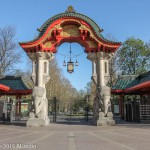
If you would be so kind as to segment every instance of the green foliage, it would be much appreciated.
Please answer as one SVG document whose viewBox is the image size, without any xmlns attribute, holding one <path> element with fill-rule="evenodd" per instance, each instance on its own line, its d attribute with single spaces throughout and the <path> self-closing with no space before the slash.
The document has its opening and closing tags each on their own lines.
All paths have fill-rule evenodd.
<svg viewBox="0 0 150 150">
<path fill-rule="evenodd" d="M 142 40 L 134 38 L 135 37 L 130 37 L 123 43 L 122 47 L 118 50 L 117 55 L 116 64 L 117 62 L 117 68 L 120 74 L 140 74 L 148 71 L 150 68 L 148 64 L 149 61 L 150 49 L 149 45 L 144 43 Z"/>
<path fill-rule="evenodd" d="M 78 111 L 82 108 L 84 111 L 85 109 L 88 105 L 89 110 L 92 110 L 93 106 L 93 101 L 96 94 L 95 91 L 96 93 L 96 87 L 93 82 L 89 82 L 89 84 L 88 82 L 84 90 L 83 89 L 79 91 L 78 92 L 78 96 L 76 97 L 76 101 L 75 99 L 73 106 L 72 104 L 72 110 L 78 112 L 80 112 Z M 87 96 L 89 96 L 88 103 L 87 102 Z"/>
</svg>

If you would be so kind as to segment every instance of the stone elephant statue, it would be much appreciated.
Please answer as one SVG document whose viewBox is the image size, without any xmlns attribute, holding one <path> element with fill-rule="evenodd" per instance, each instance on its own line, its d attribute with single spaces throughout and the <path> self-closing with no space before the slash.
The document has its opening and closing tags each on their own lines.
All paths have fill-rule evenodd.
<svg viewBox="0 0 150 150">
<path fill-rule="evenodd" d="M 44 88 L 35 86 L 33 90 L 32 98 L 33 98 L 34 109 L 35 117 L 38 118 L 43 119 L 47 119 L 48 115 L 48 101 L 46 97 L 46 89 Z"/>
</svg>

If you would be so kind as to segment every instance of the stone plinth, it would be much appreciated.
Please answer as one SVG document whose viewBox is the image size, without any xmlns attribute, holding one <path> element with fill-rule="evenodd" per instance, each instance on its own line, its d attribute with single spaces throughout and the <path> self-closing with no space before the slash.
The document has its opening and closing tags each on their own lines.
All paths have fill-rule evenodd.
<svg viewBox="0 0 150 150">
<path fill-rule="evenodd" d="M 49 118 L 45 119 L 35 118 L 29 118 L 29 119 L 26 124 L 27 127 L 44 127 L 49 125 L 50 121 L 50 119 Z"/>
<path fill-rule="evenodd" d="M 110 112 L 108 112 L 108 116 L 105 117 L 103 112 L 100 112 L 99 114 L 99 118 L 96 123 L 97 126 L 107 126 L 107 125 L 111 126 L 115 125 L 115 120 L 113 118 L 113 114 Z"/>
<path fill-rule="evenodd" d="M 103 118 L 99 118 L 99 120 L 97 122 L 97 126 L 108 126 L 106 125 L 110 126 L 114 126 L 115 124 L 115 120 L 108 118 L 110 117 L 105 117 Z"/>
</svg>

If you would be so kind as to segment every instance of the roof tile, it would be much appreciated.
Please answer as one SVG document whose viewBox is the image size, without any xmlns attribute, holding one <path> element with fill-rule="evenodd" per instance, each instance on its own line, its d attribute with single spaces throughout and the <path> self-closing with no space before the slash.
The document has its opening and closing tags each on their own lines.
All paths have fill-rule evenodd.
<svg viewBox="0 0 150 150">
<path fill-rule="evenodd" d="M 3 77 L 1 77 L 0 80 L 0 84 L 2 84 L 7 86 L 11 88 L 11 89 L 18 90 L 28 90 L 27 86 L 25 85 L 21 78 L 21 77 L 7 76 Z"/>
<path fill-rule="evenodd" d="M 46 31 L 50 24 L 51 24 L 56 20 L 60 18 L 66 17 L 70 17 L 77 18 L 81 19 L 88 23 L 90 25 L 91 25 L 94 30 L 94 31 L 98 37 L 99 37 L 105 41 L 108 42 L 115 44 L 121 44 L 120 42 L 116 42 L 110 41 L 104 38 L 100 32 L 104 30 L 100 28 L 99 27 L 93 20 L 86 16 L 82 14 L 73 12 L 66 12 L 68 13 L 63 13 L 56 15 L 49 19 L 42 25 L 40 29 L 37 30 L 40 31 L 39 36 L 34 39 L 30 41 L 26 42 L 20 42 L 20 44 L 23 43 L 21 44 L 26 43 L 33 42 L 41 38 L 42 36 Z"/>
</svg>

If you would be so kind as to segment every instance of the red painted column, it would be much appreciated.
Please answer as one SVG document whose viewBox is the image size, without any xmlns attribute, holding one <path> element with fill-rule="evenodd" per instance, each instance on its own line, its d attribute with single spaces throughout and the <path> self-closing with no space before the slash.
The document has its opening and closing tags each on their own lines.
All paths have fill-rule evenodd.
<svg viewBox="0 0 150 150">
<path fill-rule="evenodd" d="M 16 102 L 16 108 L 15 113 L 18 114 L 18 102 Z M 17 98 L 16 99 L 17 101 Z"/>
<path fill-rule="evenodd" d="M 16 105 L 16 115 L 20 115 L 21 113 L 21 95 L 17 95 L 16 98 L 16 102 L 17 100 Z"/>
<path fill-rule="evenodd" d="M 119 114 L 121 117 L 121 95 L 119 95 Z"/>
<path fill-rule="evenodd" d="M 124 95 L 120 95 L 119 98 L 119 105 L 121 118 L 123 120 L 125 118 L 124 115 Z"/>
<path fill-rule="evenodd" d="M 19 95 L 19 114 L 21 114 L 21 95 Z"/>
</svg>

